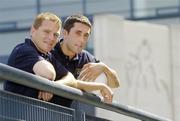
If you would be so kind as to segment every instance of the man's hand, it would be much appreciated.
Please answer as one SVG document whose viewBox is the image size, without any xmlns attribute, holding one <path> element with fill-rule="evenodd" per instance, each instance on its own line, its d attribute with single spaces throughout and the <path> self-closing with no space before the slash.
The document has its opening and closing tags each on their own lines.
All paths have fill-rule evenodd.
<svg viewBox="0 0 180 121">
<path fill-rule="evenodd" d="M 84 65 L 80 74 L 78 78 L 79 79 L 85 81 L 94 81 L 103 71 L 104 73 L 104 64 L 102 63 L 89 63 Z"/>
<path fill-rule="evenodd" d="M 104 102 L 108 103 L 112 103 L 113 97 L 113 92 L 108 86 L 104 84 L 102 89 L 100 89 L 100 92 L 103 97 L 104 101 Z"/>
<path fill-rule="evenodd" d="M 52 93 L 47 92 L 43 91 L 39 91 L 38 98 L 39 99 L 41 99 L 45 101 L 50 101 L 52 99 L 53 95 Z"/>
</svg>

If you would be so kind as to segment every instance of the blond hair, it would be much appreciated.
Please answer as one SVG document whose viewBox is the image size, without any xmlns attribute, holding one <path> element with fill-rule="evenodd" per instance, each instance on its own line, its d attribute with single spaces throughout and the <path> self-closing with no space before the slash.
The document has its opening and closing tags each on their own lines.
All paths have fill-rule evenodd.
<svg viewBox="0 0 180 121">
<path fill-rule="evenodd" d="M 55 22 L 58 28 L 60 28 L 62 25 L 62 21 L 61 20 L 58 16 L 54 14 L 49 12 L 44 12 L 46 13 L 40 13 L 35 19 L 33 25 L 34 28 L 37 29 L 39 28 L 44 20 L 49 20 Z"/>
</svg>

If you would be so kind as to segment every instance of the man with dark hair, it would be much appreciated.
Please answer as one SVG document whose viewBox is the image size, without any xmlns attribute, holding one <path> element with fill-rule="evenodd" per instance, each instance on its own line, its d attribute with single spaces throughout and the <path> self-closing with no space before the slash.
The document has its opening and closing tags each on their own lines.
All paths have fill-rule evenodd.
<svg viewBox="0 0 180 121">
<path fill-rule="evenodd" d="M 69 72 L 62 66 L 60 62 L 58 62 L 50 52 L 57 42 L 58 38 L 60 34 L 61 26 L 61 20 L 54 14 L 46 12 L 47 13 L 42 13 L 38 15 L 35 19 L 30 32 L 30 38 L 25 39 L 25 42 L 17 45 L 13 50 L 10 56 L 8 61 L 8 65 L 39 76 L 46 78 L 52 81 L 57 84 L 62 84 L 73 87 L 79 89 L 89 91 L 96 90 L 100 90 L 101 93 L 104 98 L 105 102 L 110 103 L 112 102 L 113 94 L 111 90 L 108 86 L 98 83 L 89 83 L 78 80 L 75 79 L 73 75 Z M 4 85 L 4 89 L 8 91 L 35 98 L 65 106 L 70 106 L 71 102 L 71 100 L 69 99 L 54 95 L 52 93 L 41 90 L 36 89 L 26 86 L 18 84 L 8 81 L 6 81 Z"/>
<path fill-rule="evenodd" d="M 55 47 L 52 51 L 53 54 L 57 59 L 60 62 L 64 65 L 66 69 L 70 71 L 75 77 L 75 78 L 88 82 L 90 81 L 95 82 L 96 78 L 101 74 L 104 73 L 106 76 L 107 80 L 106 84 L 111 88 L 115 88 L 119 87 L 119 83 L 120 81 L 118 77 L 116 72 L 105 64 L 96 59 L 94 56 L 84 49 L 86 45 L 91 32 L 91 27 L 92 29 L 91 23 L 87 17 L 82 15 L 73 15 L 68 17 L 67 18 L 63 24 L 62 37 Z M 78 108 L 77 105 L 76 108 Z M 85 110 L 85 108 L 82 109 Z"/>
<path fill-rule="evenodd" d="M 84 49 L 87 43 L 89 35 L 90 35 L 91 31 L 91 24 L 88 18 L 82 15 L 73 15 L 68 17 L 67 18 L 63 25 L 62 35 L 62 39 L 57 43 L 53 51 L 52 51 L 56 58 L 67 68 L 75 77 L 84 81 L 94 81 L 101 73 L 105 73 L 105 74 L 107 78 L 107 85 L 110 87 L 115 88 L 119 87 L 119 79 L 116 72 L 112 69 L 103 63 L 97 60 L 94 56 Z"/>
</svg>

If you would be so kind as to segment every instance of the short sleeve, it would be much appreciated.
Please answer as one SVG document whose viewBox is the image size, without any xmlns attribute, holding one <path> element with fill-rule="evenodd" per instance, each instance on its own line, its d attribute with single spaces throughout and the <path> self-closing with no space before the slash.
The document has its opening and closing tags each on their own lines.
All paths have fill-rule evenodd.
<svg viewBox="0 0 180 121">
<path fill-rule="evenodd" d="M 43 57 L 39 55 L 37 51 L 33 48 L 31 46 L 29 47 L 21 46 L 23 47 L 19 47 L 18 49 L 18 47 L 14 49 L 9 59 L 8 64 L 9 65 L 13 66 L 14 67 L 30 73 L 34 73 L 33 71 L 33 67 L 35 64 L 36 63 L 39 61 L 44 59 Z"/>
<path fill-rule="evenodd" d="M 85 50 L 82 51 L 83 54 L 82 55 L 83 57 L 81 58 L 83 58 L 85 63 L 93 62 L 96 63 L 101 62 L 99 60 L 95 58 L 96 57 L 87 51 Z"/>
</svg>

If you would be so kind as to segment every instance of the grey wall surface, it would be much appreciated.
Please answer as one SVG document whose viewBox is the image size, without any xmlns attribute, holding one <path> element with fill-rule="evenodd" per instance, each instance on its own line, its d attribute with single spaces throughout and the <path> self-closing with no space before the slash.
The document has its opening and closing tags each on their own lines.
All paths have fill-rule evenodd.
<svg viewBox="0 0 180 121">
<path fill-rule="evenodd" d="M 108 15 L 100 15 L 94 17 L 94 53 L 100 60 L 104 62 L 117 71 L 120 77 L 122 86 L 119 88 L 114 90 L 114 101 L 128 105 L 131 105 L 158 115 L 169 118 L 175 121 L 179 121 L 178 113 L 180 113 L 178 109 L 179 105 L 179 97 L 177 94 L 179 90 L 179 76 L 178 72 L 179 68 L 178 63 L 179 57 L 176 52 L 180 45 L 178 40 L 179 32 L 179 27 L 173 28 L 170 29 L 168 26 L 141 22 L 126 21 L 118 16 Z M 129 121 L 133 120 L 114 114 L 100 110 L 97 110 L 97 114 L 100 115 L 106 116 L 114 121 L 124 120 Z M 174 60 L 172 63 L 172 59 Z"/>
</svg>

